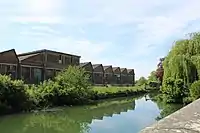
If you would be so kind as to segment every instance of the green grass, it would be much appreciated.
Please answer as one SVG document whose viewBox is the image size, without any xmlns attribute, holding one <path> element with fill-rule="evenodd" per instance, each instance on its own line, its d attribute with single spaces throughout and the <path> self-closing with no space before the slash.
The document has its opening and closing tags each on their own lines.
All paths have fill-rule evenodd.
<svg viewBox="0 0 200 133">
<path fill-rule="evenodd" d="M 111 93 L 115 94 L 115 93 L 130 92 L 136 92 L 145 91 L 144 88 L 144 86 L 139 86 L 125 87 L 115 87 L 117 86 L 103 87 L 102 87 L 97 86 L 93 87 L 93 90 L 99 94 L 107 93 Z"/>
</svg>

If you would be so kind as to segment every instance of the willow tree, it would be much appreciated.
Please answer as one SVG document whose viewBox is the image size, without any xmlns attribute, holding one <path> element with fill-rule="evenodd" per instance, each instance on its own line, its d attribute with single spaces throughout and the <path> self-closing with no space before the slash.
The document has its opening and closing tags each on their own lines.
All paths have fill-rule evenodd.
<svg viewBox="0 0 200 133">
<path fill-rule="evenodd" d="M 166 93 L 169 89 L 167 79 L 173 79 L 174 81 L 179 79 L 183 81 L 184 85 L 187 89 L 189 89 L 191 84 L 195 81 L 199 79 L 200 79 L 200 33 L 193 33 L 191 34 L 190 34 L 189 38 L 181 40 L 176 41 L 174 46 L 172 48 L 168 55 L 166 57 L 163 64 L 164 71 L 163 82 L 163 89 Z"/>
</svg>

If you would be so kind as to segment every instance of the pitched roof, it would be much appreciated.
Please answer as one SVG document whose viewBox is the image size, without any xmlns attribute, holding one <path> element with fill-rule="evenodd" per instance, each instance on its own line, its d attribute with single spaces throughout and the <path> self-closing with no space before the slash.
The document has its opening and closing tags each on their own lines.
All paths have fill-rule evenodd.
<svg viewBox="0 0 200 133">
<path fill-rule="evenodd" d="M 104 70 L 105 70 L 111 67 L 112 69 L 112 66 L 110 65 L 108 66 L 103 66 Z"/>
<path fill-rule="evenodd" d="M 29 58 L 33 57 L 37 55 L 39 55 L 39 53 L 35 53 L 37 54 L 24 55 L 25 56 L 18 56 L 20 62 L 21 61 L 22 61 Z"/>
<path fill-rule="evenodd" d="M 84 67 L 86 65 L 92 63 L 90 62 L 83 62 L 79 64 L 81 65 L 79 66 Z"/>
<path fill-rule="evenodd" d="M 19 61 L 18 57 L 16 53 L 15 49 L 11 49 L 9 50 L 8 50 L 0 52 L 0 54 L 3 54 L 9 52 L 13 52 L 14 53 L 17 60 Z"/>
<path fill-rule="evenodd" d="M 54 52 L 55 53 L 67 55 L 79 57 L 80 59 L 81 56 L 69 54 L 55 51 L 51 50 L 43 49 L 42 50 L 38 50 L 30 52 L 19 54 L 17 55 L 20 56 L 21 56 L 33 54 L 45 52 Z"/>
<path fill-rule="evenodd" d="M 114 72 L 116 70 L 119 69 L 120 69 L 120 67 L 112 67 Z"/>
<path fill-rule="evenodd" d="M 96 68 L 103 65 L 101 64 L 93 64 L 93 66 L 92 64 L 94 70 Z"/>
<path fill-rule="evenodd" d="M 121 73 L 122 72 L 128 69 L 124 68 L 120 68 Z"/>
<path fill-rule="evenodd" d="M 0 54 L 6 53 L 7 52 L 11 52 L 12 51 L 16 53 L 15 50 L 16 49 L 11 49 L 9 50 L 8 50 L 0 52 Z"/>
<path fill-rule="evenodd" d="M 135 70 L 133 69 L 127 69 L 128 73 L 130 73 L 131 72 Z"/>
</svg>

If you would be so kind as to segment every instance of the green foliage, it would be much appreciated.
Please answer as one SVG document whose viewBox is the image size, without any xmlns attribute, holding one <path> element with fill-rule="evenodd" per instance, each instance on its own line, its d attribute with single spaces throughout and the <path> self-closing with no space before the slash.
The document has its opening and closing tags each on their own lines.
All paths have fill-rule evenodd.
<svg viewBox="0 0 200 133">
<path fill-rule="evenodd" d="M 24 82 L 20 80 L 10 80 L 12 79 L 8 76 L 6 76 L 0 75 L 0 114 L 5 114 L 14 112 L 18 112 L 24 110 L 26 110 L 30 108 L 28 100 L 28 97 L 25 90 L 28 88 L 26 87 L 28 86 L 24 85 Z"/>
<path fill-rule="evenodd" d="M 177 41 L 165 59 L 163 65 L 164 70 L 163 83 L 163 92 L 165 92 L 169 98 L 174 99 L 171 101 L 177 101 L 177 98 L 181 100 L 178 101 L 182 101 L 184 98 L 189 99 L 187 94 L 186 96 L 184 92 L 189 92 L 189 89 L 192 83 L 199 79 L 200 79 L 200 33 L 192 33 L 194 34 L 190 34 L 189 38 L 187 39 Z M 182 86 L 181 88 L 176 85 L 179 81 L 176 80 L 183 80 L 180 82 L 182 82 L 180 86 Z M 171 92 L 174 91 L 173 93 Z"/>
<path fill-rule="evenodd" d="M 140 77 L 136 82 L 136 86 L 141 86 L 145 84 L 146 82 L 147 84 L 147 79 L 144 77 Z"/>
<path fill-rule="evenodd" d="M 81 104 L 87 102 L 88 102 L 92 95 L 91 84 L 90 86 L 89 81 L 88 82 L 89 77 L 83 69 L 75 66 L 69 66 L 67 70 L 62 71 L 58 76 L 56 76 L 54 81 L 50 80 L 44 82 L 36 86 L 37 85 L 32 85 L 29 89 L 28 91 L 31 98 L 35 105 L 41 107 L 55 106 L 68 105 Z"/>
<path fill-rule="evenodd" d="M 164 81 L 164 85 L 162 89 L 163 94 L 164 92 L 164 96 L 165 96 L 167 101 L 165 101 L 169 103 L 174 102 L 172 103 L 181 102 L 182 104 L 183 100 L 183 97 L 187 96 L 188 94 L 187 88 L 184 85 L 184 81 L 181 79 L 177 79 L 169 78 Z"/>
<path fill-rule="evenodd" d="M 148 82 L 158 82 L 158 80 L 156 76 L 156 71 L 152 71 L 148 77 Z"/>
<path fill-rule="evenodd" d="M 190 91 L 190 94 L 194 101 L 195 100 L 197 99 L 200 98 L 200 80 L 196 81 L 191 85 Z"/>
<path fill-rule="evenodd" d="M 111 98 L 123 96 L 127 96 L 141 94 L 147 93 L 147 92 L 144 88 L 144 84 L 143 86 L 139 86 L 127 87 L 114 87 L 116 86 L 108 87 L 95 87 L 93 88 L 94 94 L 93 93 L 94 97 L 92 98 L 97 99 Z"/>
</svg>

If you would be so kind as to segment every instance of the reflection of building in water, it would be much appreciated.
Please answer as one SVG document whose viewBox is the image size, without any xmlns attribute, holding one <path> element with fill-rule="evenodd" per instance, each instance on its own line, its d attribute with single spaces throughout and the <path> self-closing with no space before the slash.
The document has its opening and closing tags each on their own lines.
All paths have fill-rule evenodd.
<svg viewBox="0 0 200 133">
<path fill-rule="evenodd" d="M 70 107 L 64 110 L 60 110 L 60 111 L 44 113 L 45 112 L 38 112 L 37 114 L 19 115 L 14 118 L 15 122 L 17 120 L 18 124 L 17 124 L 11 128 L 7 128 L 7 124 L 9 120 L 11 122 L 14 120 L 11 118 L 1 118 L 2 122 L 0 128 L 3 133 L 9 133 L 17 131 L 21 133 L 21 132 L 26 133 L 34 132 L 35 133 L 43 133 L 44 131 L 47 133 L 63 133 L 67 132 L 68 133 L 72 133 L 89 132 L 88 130 L 90 129 L 90 125 L 94 119 L 102 120 L 106 117 L 112 117 L 114 113 L 115 115 L 119 114 L 122 112 L 126 112 L 129 110 L 134 110 L 135 108 L 135 103 L 134 99 L 124 99 L 120 100 L 106 100 L 106 102 L 102 102 L 96 105 L 90 106 L 84 106 Z"/>
<path fill-rule="evenodd" d="M 115 114 L 121 114 L 123 112 L 127 112 L 129 110 L 134 110 L 135 108 L 135 100 L 124 100 L 120 101 L 109 101 L 101 103 L 96 106 L 93 106 L 86 109 L 80 110 L 78 111 L 80 112 L 76 112 L 79 116 L 71 119 L 75 119 L 75 120 L 84 122 L 91 123 L 93 119 L 96 119 L 101 120 L 105 117 L 112 117 L 114 113 Z M 74 111 L 70 112 L 73 113 L 74 113 Z M 68 111 L 67 113 L 69 113 Z"/>
</svg>

